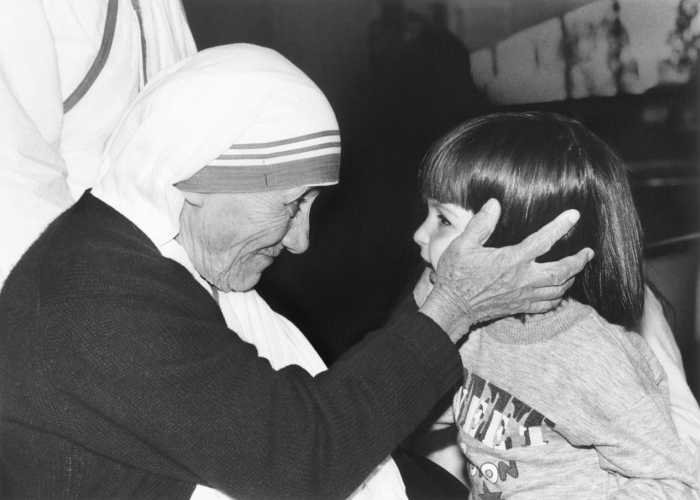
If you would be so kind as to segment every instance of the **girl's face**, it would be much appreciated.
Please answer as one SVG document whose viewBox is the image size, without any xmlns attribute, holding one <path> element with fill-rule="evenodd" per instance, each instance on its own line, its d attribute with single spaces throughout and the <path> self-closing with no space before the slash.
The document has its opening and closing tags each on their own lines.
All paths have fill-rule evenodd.
<svg viewBox="0 0 700 500">
<path fill-rule="evenodd" d="M 435 270 L 441 255 L 450 243 L 461 234 L 473 216 L 473 212 L 453 203 L 442 203 L 430 198 L 427 202 L 428 210 L 426 218 L 414 234 L 414 240 L 421 249 L 421 258 Z"/>
</svg>

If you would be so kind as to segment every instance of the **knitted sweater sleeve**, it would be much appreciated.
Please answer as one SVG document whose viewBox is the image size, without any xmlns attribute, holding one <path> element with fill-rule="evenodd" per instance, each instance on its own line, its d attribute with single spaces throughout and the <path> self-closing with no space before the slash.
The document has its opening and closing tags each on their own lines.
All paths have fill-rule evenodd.
<svg viewBox="0 0 700 500">
<path fill-rule="evenodd" d="M 420 421 L 443 394 L 459 380 L 460 364 L 456 349 L 430 319 L 416 312 L 402 314 L 315 379 L 296 366 L 277 371 L 220 321 L 188 311 L 185 300 L 152 287 L 161 294 L 114 289 L 108 294 L 78 294 L 42 306 L 41 320 L 47 340 L 44 352 L 47 375 L 63 398 L 56 406 L 56 431 L 95 452 L 134 467 L 181 480 L 208 484 L 238 498 L 339 498 L 351 493 L 364 478 Z"/>
</svg>

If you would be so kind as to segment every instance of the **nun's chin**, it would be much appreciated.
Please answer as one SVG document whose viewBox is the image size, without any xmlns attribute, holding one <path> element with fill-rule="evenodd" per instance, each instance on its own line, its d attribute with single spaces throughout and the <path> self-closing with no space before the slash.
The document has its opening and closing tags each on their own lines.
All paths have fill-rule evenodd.
<svg viewBox="0 0 700 500">
<path fill-rule="evenodd" d="M 224 293 L 229 292 L 246 292 L 255 288 L 261 279 L 262 270 L 258 272 L 252 272 L 246 273 L 242 276 L 237 276 L 227 280 L 222 280 L 223 282 L 214 285 L 219 291 Z"/>
</svg>

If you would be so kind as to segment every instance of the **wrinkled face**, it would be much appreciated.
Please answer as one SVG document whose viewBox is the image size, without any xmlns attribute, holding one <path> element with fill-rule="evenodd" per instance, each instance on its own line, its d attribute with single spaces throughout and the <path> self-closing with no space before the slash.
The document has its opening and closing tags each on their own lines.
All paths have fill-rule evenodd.
<svg viewBox="0 0 700 500">
<path fill-rule="evenodd" d="M 430 198 L 427 202 L 428 210 L 426 218 L 414 234 L 414 240 L 419 246 L 421 250 L 421 256 L 426 263 L 436 269 L 441 255 L 447 247 L 457 236 L 463 232 L 467 224 L 473 216 L 473 212 L 458 205 L 447 203 L 442 203 Z"/>
<path fill-rule="evenodd" d="M 290 189 L 256 193 L 218 194 L 200 194 L 186 193 L 186 201 L 180 217 L 180 233 L 177 238 L 188 254 L 195 268 L 204 279 L 222 292 L 250 290 L 257 284 L 264 269 L 271 265 L 277 255 L 285 248 L 293 253 L 303 253 L 309 246 L 309 217 L 312 204 L 319 192 L 318 188 L 299 187 Z"/>
</svg>

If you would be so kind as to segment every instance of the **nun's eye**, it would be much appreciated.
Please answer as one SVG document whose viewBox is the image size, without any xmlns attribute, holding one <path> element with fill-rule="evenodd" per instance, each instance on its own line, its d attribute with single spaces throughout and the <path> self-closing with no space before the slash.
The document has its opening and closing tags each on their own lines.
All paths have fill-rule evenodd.
<svg viewBox="0 0 700 500">
<path fill-rule="evenodd" d="M 300 209 L 300 205 L 301 199 L 298 199 L 286 204 L 285 205 L 285 206 L 290 215 L 290 218 L 295 218 L 298 213 Z"/>
<path fill-rule="evenodd" d="M 438 219 L 441 225 L 446 226 L 450 226 L 452 225 L 450 221 L 443 215 L 442 214 L 438 214 Z"/>
</svg>

